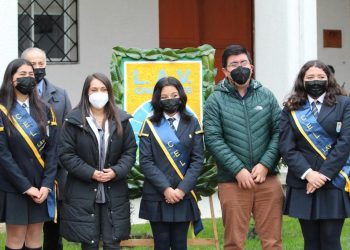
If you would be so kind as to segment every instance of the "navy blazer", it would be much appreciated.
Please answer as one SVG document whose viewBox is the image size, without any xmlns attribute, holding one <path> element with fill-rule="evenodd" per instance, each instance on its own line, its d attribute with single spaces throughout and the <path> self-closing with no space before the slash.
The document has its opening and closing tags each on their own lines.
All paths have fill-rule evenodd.
<svg viewBox="0 0 350 250">
<path fill-rule="evenodd" d="M 191 197 L 190 191 L 195 188 L 198 176 L 200 175 L 202 170 L 204 159 L 203 132 L 196 118 L 192 117 L 188 122 L 183 119 L 180 119 L 176 134 L 183 146 L 190 154 L 190 163 L 182 181 L 170 163 L 156 140 L 149 127 L 146 122 L 140 133 L 140 166 L 145 177 L 142 198 L 146 200 L 160 201 L 164 201 L 164 192 L 166 188 L 171 187 L 175 189 L 178 188 L 185 192 L 187 199 Z"/>
<path fill-rule="evenodd" d="M 46 136 L 46 143 L 42 157 L 45 163 L 45 168 L 42 168 L 29 146 L 22 136 L 9 120 L 7 116 L 2 112 L 0 112 L 0 190 L 7 192 L 12 192 L 21 194 L 28 190 L 32 186 L 37 188 L 44 187 L 53 188 L 53 184 L 56 173 L 57 159 L 57 126 L 53 126 L 51 123 L 52 118 L 50 109 L 45 107 L 48 123 L 49 136 Z"/>
<path fill-rule="evenodd" d="M 280 125 L 280 137 L 279 146 L 281 154 L 285 162 L 288 166 L 287 185 L 296 188 L 305 188 L 308 181 L 300 179 L 306 170 L 310 168 L 323 174 L 332 180 L 342 168 L 350 154 L 350 98 L 345 96 L 336 96 L 336 104 L 333 106 L 328 106 L 327 104 L 323 103 L 317 119 L 319 123 L 335 143 L 326 160 L 323 160 L 319 154 L 313 149 L 299 131 L 295 124 L 290 112 L 284 108 L 281 116 Z M 342 125 L 339 134 L 336 130 L 337 122 L 341 122 Z M 324 186 L 327 188 L 336 188 L 329 182 Z"/>
<path fill-rule="evenodd" d="M 48 103 L 52 106 L 55 112 L 57 121 L 58 129 L 58 133 L 60 133 L 61 129 L 64 119 L 68 113 L 72 109 L 70 100 L 66 91 L 65 90 L 54 85 L 45 78 L 44 77 L 43 91 L 42 95 L 42 99 Z M 60 193 L 58 198 L 61 199 L 66 181 L 67 175 L 67 171 L 62 167 L 58 163 L 57 170 L 56 179 L 58 182 Z"/>
<path fill-rule="evenodd" d="M 67 92 L 63 89 L 56 86 L 51 83 L 45 78 L 44 79 L 44 83 L 43 88 L 42 99 L 51 105 L 54 109 L 56 115 L 58 126 L 61 127 L 64 120 L 64 118 L 71 109 L 72 109 L 70 101 Z"/>
</svg>

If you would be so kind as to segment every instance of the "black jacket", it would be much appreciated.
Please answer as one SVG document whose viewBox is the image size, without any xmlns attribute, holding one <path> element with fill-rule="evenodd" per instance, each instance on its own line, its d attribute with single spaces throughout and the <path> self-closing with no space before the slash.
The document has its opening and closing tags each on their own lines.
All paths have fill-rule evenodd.
<svg viewBox="0 0 350 250">
<path fill-rule="evenodd" d="M 331 107 L 325 104 L 323 104 L 317 119 L 319 123 L 335 143 L 331 151 L 326 160 L 323 160 L 319 155 L 309 144 L 299 131 L 296 126 L 290 112 L 285 109 L 283 110 L 280 122 L 280 137 L 279 146 L 281 154 L 288 167 L 288 172 L 286 181 L 288 186 L 296 188 L 305 188 L 308 181 L 300 179 L 308 168 L 318 171 L 331 179 L 335 177 L 345 163 L 350 153 L 350 98 L 343 96 L 336 96 L 337 103 Z M 341 122 L 342 124 L 341 129 L 339 133 L 336 132 L 337 122 Z M 335 188 L 330 182 L 326 182 L 325 188 Z"/>
<path fill-rule="evenodd" d="M 84 128 L 80 110 L 75 107 L 67 116 L 64 123 L 61 134 L 61 140 L 59 146 L 59 156 L 63 167 L 67 169 L 68 173 L 67 180 L 63 195 L 62 209 L 61 230 L 62 236 L 69 240 L 79 242 L 89 243 L 99 241 L 99 234 L 95 230 L 95 215 L 94 207 L 96 194 L 98 183 L 92 179 L 92 175 L 98 167 L 99 158 L 98 151 L 98 144 L 94 133 L 88 124 Z M 105 168 L 112 168 L 118 176 L 110 182 L 105 183 L 105 187 L 113 230 L 113 238 L 118 241 L 128 238 L 130 230 L 130 205 L 128 197 L 128 187 L 126 177 L 135 161 L 136 148 L 137 148 L 133 132 L 130 124 L 128 120 L 131 116 L 120 110 L 123 129 L 122 139 L 117 134 L 115 122 L 110 122 L 110 135 L 106 155 Z"/>
</svg>

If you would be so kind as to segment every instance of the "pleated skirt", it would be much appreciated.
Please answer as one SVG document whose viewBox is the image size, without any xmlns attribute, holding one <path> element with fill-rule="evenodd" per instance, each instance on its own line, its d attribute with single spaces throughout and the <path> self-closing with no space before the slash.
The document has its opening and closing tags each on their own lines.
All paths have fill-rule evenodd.
<svg viewBox="0 0 350 250">
<path fill-rule="evenodd" d="M 24 194 L 12 193 L 0 191 L 0 222 L 4 222 L 8 224 L 21 225 L 25 225 L 43 222 L 50 220 L 47 207 L 47 202 L 45 201 L 41 204 L 35 203 L 29 196 Z"/>
<path fill-rule="evenodd" d="M 314 193 L 310 194 L 306 194 L 306 190 L 297 188 L 287 187 L 286 197 L 284 210 L 284 214 L 297 218 L 302 219 L 308 220 L 331 219 L 340 219 L 350 217 L 350 198 L 348 193 L 339 189 L 333 188 L 325 188 L 317 189 Z"/>
<path fill-rule="evenodd" d="M 140 207 L 139 217 L 153 222 L 180 222 L 195 221 L 200 218 L 200 212 L 196 201 L 192 199 L 185 199 L 175 204 L 169 204 L 164 201 L 154 201 L 146 200 L 142 199 Z"/>
</svg>

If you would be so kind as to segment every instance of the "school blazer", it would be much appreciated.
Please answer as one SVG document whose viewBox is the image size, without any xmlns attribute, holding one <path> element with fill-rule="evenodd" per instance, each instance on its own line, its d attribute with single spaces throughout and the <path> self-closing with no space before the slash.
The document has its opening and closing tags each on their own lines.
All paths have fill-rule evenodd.
<svg viewBox="0 0 350 250">
<path fill-rule="evenodd" d="M 350 98 L 345 96 L 336 96 L 336 104 L 333 106 L 328 106 L 327 104 L 323 103 L 317 119 L 319 123 L 332 139 L 335 142 L 331 151 L 325 161 L 319 155 L 309 144 L 299 131 L 295 124 L 290 112 L 285 109 L 282 111 L 280 123 L 280 134 L 279 147 L 283 159 L 288 166 L 288 172 L 286 181 L 288 186 L 299 188 L 306 188 L 307 180 L 301 180 L 301 177 L 308 168 L 318 171 L 332 180 L 342 168 L 350 154 Z M 328 188 L 335 188 L 329 180 L 324 187 Z M 336 131 L 337 122 L 341 122 L 341 128 L 339 132 Z"/>
<path fill-rule="evenodd" d="M 45 168 L 42 168 L 31 149 L 18 131 L 11 123 L 3 112 L 0 112 L 0 190 L 7 192 L 18 193 L 22 194 L 32 186 L 37 188 L 46 187 L 53 189 L 54 178 L 55 178 L 57 167 L 57 126 L 52 123 L 52 118 L 50 109 L 46 107 L 43 107 L 46 111 L 48 123 L 47 128 L 49 131 L 49 136 L 46 135 L 46 145 L 42 157 L 45 163 Z"/>
<path fill-rule="evenodd" d="M 139 134 L 140 138 L 140 166 L 145 177 L 144 182 L 142 198 L 146 200 L 160 201 L 164 200 L 164 192 L 166 188 L 171 187 L 175 189 L 178 188 L 185 192 L 186 194 L 184 198 L 187 199 L 191 197 L 190 191 L 196 186 L 197 179 L 202 170 L 204 159 L 203 131 L 196 118 L 192 116 L 189 122 L 185 121 L 181 118 L 176 133 L 183 146 L 190 154 L 190 163 L 183 180 L 182 181 L 169 162 L 146 122 Z"/>
</svg>

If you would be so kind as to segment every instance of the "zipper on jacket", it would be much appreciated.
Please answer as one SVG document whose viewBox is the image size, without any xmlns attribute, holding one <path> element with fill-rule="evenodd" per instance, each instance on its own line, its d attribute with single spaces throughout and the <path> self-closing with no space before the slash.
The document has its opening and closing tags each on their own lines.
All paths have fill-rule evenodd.
<svg viewBox="0 0 350 250">
<path fill-rule="evenodd" d="M 253 166 L 253 159 L 252 144 L 251 137 L 250 124 L 248 118 L 248 114 L 246 106 L 244 99 L 242 99 L 242 104 L 244 109 L 246 124 L 247 124 L 248 136 L 249 151 L 250 155 L 250 164 L 252 168 Z"/>
</svg>

